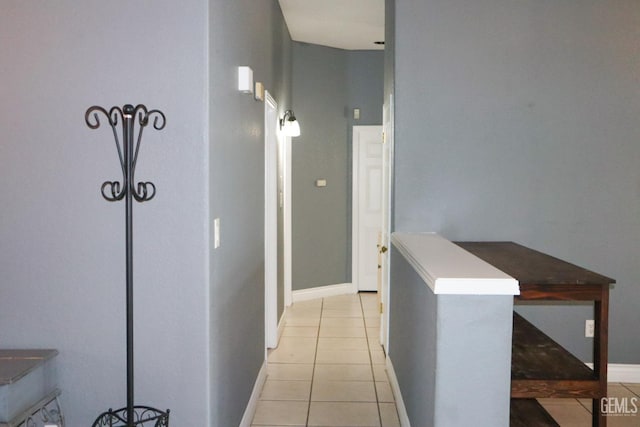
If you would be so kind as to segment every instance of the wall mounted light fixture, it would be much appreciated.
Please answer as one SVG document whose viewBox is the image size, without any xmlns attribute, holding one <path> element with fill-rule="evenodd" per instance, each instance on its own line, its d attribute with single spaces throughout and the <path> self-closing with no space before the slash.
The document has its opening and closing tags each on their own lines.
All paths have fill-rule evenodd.
<svg viewBox="0 0 640 427">
<path fill-rule="evenodd" d="M 240 92 L 249 94 L 253 93 L 254 89 L 253 70 L 248 66 L 239 66 L 238 69 L 238 89 Z"/>
<path fill-rule="evenodd" d="M 280 119 L 280 128 L 284 135 L 294 137 L 300 136 L 301 131 L 300 130 L 300 126 L 292 110 L 286 110 L 282 119 Z"/>
</svg>

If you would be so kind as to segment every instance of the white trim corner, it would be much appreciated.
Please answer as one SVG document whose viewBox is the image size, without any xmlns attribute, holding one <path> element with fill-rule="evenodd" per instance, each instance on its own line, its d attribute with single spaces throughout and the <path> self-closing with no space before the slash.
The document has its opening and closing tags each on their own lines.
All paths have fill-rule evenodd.
<svg viewBox="0 0 640 427">
<path fill-rule="evenodd" d="M 264 211 L 264 244 L 265 274 L 265 335 L 266 347 L 271 348 L 277 346 L 277 307 L 278 293 L 277 289 L 278 273 L 278 261 L 277 257 L 278 241 L 278 206 L 277 202 L 278 196 L 278 172 L 277 168 L 278 158 L 278 136 L 277 129 L 278 117 L 277 104 L 269 92 L 265 90 L 264 115 L 264 153 L 265 159 L 264 170 L 265 174 L 264 181 L 264 192 L 265 196 Z"/>
<path fill-rule="evenodd" d="M 278 324 L 277 333 L 277 342 L 279 343 L 285 328 L 286 323 L 285 319 L 286 319 L 287 312 L 287 308 L 285 305 L 282 315 L 279 320 Z"/>
</svg>

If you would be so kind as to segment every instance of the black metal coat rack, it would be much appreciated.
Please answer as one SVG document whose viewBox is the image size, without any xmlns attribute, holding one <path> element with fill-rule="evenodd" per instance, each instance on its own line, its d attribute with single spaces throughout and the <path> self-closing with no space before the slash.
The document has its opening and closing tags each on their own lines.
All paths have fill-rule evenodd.
<svg viewBox="0 0 640 427">
<path fill-rule="evenodd" d="M 142 104 L 135 106 L 127 104 L 122 107 L 114 106 L 108 111 L 100 106 L 92 106 L 85 112 L 85 122 L 92 130 L 100 127 L 99 113 L 105 116 L 112 129 L 123 176 L 122 181 L 105 181 L 101 187 L 102 196 L 108 201 L 113 202 L 125 199 L 126 257 L 126 314 L 127 380 L 127 406 L 114 411 L 110 409 L 99 416 L 94 422 L 93 427 L 129 427 L 140 426 L 169 427 L 169 410 L 162 411 L 146 406 L 135 406 L 134 401 L 134 381 L 133 288 L 133 201 L 142 202 L 149 201 L 155 196 L 156 188 L 152 182 L 135 182 L 135 172 L 143 131 L 153 117 L 153 129 L 160 130 L 165 127 L 166 119 L 161 110 L 149 110 Z M 122 125 L 122 139 L 120 140 L 117 127 L 120 121 Z"/>
</svg>

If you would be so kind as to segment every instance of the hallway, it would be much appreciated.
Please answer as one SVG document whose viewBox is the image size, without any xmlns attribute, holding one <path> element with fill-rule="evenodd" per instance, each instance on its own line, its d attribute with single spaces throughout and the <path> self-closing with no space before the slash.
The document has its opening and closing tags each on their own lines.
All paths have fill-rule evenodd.
<svg viewBox="0 0 640 427">
<path fill-rule="evenodd" d="M 394 400 L 385 370 L 385 357 L 379 342 L 379 316 L 376 293 L 361 293 L 299 302 L 288 308 L 283 332 L 278 348 L 270 351 L 268 357 L 268 375 L 258 403 L 252 426 L 317 426 L 400 427 Z"/>
</svg>

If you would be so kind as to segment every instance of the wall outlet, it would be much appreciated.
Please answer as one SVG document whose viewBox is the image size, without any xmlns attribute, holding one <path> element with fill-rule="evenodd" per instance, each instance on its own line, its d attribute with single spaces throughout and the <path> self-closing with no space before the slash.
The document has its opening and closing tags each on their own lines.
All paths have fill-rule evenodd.
<svg viewBox="0 0 640 427">
<path fill-rule="evenodd" d="M 586 320 L 585 323 L 585 337 L 590 338 L 594 337 L 595 331 L 595 325 L 594 320 Z"/>
</svg>

